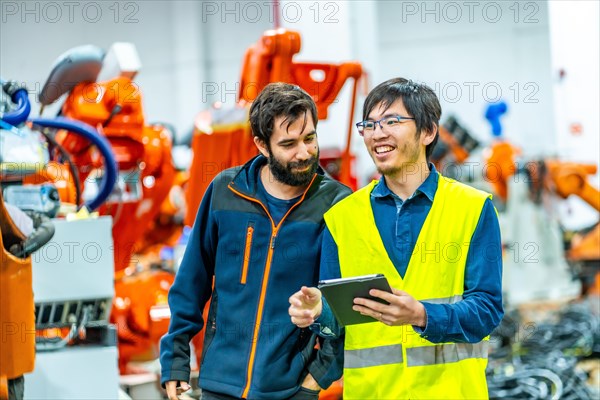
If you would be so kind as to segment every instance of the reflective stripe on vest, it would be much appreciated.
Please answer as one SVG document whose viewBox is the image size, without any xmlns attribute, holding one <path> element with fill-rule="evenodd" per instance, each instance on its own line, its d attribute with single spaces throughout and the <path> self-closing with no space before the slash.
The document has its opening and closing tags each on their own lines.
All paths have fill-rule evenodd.
<svg viewBox="0 0 600 400">
<path fill-rule="evenodd" d="M 344 353 L 344 368 L 362 368 L 382 365 L 403 363 L 402 345 L 398 344 L 397 345 L 393 345 L 353 350 L 346 350 Z"/>
<path fill-rule="evenodd" d="M 476 344 L 462 343 L 447 343 L 439 345 L 407 348 L 407 366 L 410 367 L 452 363 L 472 358 L 488 358 L 488 353 L 489 341 L 484 341 Z M 346 350 L 344 353 L 344 368 L 349 369 L 370 367 L 391 364 L 399 364 L 403 362 L 402 345 L 393 345 L 355 350 Z"/>
<path fill-rule="evenodd" d="M 406 349 L 407 355 L 407 367 L 445 364 L 452 363 L 472 358 L 483 358 L 487 359 L 488 351 L 488 341 L 483 341 L 475 344 L 463 343 L 447 343 L 433 346 L 415 347 Z"/>
<path fill-rule="evenodd" d="M 433 304 L 453 304 L 458 302 L 462 300 L 464 296 L 460 295 L 451 296 L 451 297 L 432 299 L 424 299 L 419 301 L 426 302 Z"/>
</svg>

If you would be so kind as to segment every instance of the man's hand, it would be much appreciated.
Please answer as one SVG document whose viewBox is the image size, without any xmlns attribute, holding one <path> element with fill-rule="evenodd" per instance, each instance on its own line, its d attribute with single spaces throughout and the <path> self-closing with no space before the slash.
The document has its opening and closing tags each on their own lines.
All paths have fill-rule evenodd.
<svg viewBox="0 0 600 400">
<path fill-rule="evenodd" d="M 187 382 L 183 381 L 167 381 L 165 384 L 167 395 L 169 400 L 178 400 L 180 394 L 187 391 L 191 388 Z"/>
<path fill-rule="evenodd" d="M 309 372 L 308 374 L 305 378 L 301 386 L 308 389 L 318 391 L 322 390 L 318 383 Z"/>
<path fill-rule="evenodd" d="M 303 286 L 300 291 L 293 294 L 289 299 L 290 304 L 289 313 L 292 323 L 301 328 L 309 327 L 321 314 L 322 310 L 322 303 L 320 290 L 314 287 L 310 287 Z"/>
<path fill-rule="evenodd" d="M 427 317 L 424 305 L 415 299 L 407 293 L 398 289 L 392 288 L 392 293 L 387 292 L 375 289 L 371 289 L 369 293 L 371 296 L 380 298 L 391 304 L 387 305 L 375 301 L 362 298 L 355 298 L 354 303 L 353 310 L 357 311 L 364 315 L 368 315 L 381 322 L 389 326 L 412 325 L 425 328 L 427 323 Z"/>
</svg>

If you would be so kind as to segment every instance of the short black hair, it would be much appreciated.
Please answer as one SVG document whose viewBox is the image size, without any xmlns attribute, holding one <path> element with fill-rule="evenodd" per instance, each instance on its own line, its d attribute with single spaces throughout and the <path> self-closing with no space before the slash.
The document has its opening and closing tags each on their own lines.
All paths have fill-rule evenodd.
<svg viewBox="0 0 600 400">
<path fill-rule="evenodd" d="M 426 146 L 426 156 L 428 160 L 439 138 L 439 122 L 441 115 L 441 106 L 435 93 L 431 88 L 424 84 L 415 82 L 411 80 L 399 77 L 388 80 L 380 84 L 371 91 L 365 100 L 363 108 L 363 120 L 366 120 L 373 109 L 379 104 L 385 109 L 387 109 L 400 98 L 410 117 L 414 117 L 417 129 L 417 137 L 419 137 L 423 129 L 430 130 L 435 124 L 436 130 L 434 141 Z"/>
<path fill-rule="evenodd" d="M 253 102 L 250 108 L 249 114 L 249 118 L 253 136 L 258 138 L 262 141 L 270 148 L 270 139 L 272 135 L 274 127 L 274 120 L 279 117 L 284 116 L 284 122 L 288 127 L 299 118 L 303 115 L 304 121 L 303 130 L 306 125 L 308 113 L 312 116 L 315 129 L 318 122 L 316 104 L 310 95 L 299 86 L 280 82 L 268 84 L 260 93 Z"/>
</svg>

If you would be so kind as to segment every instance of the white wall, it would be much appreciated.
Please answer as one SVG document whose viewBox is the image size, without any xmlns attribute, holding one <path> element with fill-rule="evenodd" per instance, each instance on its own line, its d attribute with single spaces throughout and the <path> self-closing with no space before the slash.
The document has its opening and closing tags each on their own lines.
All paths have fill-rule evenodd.
<svg viewBox="0 0 600 400">
<path fill-rule="evenodd" d="M 577 7 L 573 7 L 573 1 L 553 1 L 549 3 L 550 25 L 550 37 L 552 45 L 552 71 L 555 96 L 554 120 L 557 132 L 558 155 L 565 159 L 595 163 L 599 161 L 600 147 L 600 126 L 598 118 L 598 112 L 600 108 L 600 56 L 600 25 L 599 21 L 600 3 L 593 1 L 578 2 Z M 581 132 L 572 131 L 572 124 L 579 124 L 582 128 Z M 560 78 L 560 70 L 564 71 L 564 78 Z"/>
<path fill-rule="evenodd" d="M 143 73 L 139 74 L 136 80 L 145 96 L 146 111 L 156 119 L 170 120 L 174 112 L 175 104 L 171 102 L 160 107 L 148 102 L 148 98 L 170 98 L 170 89 L 173 85 L 173 43 L 172 29 L 161 29 L 165 24 L 169 25 L 173 9 L 165 2 L 151 2 L 129 3 L 126 10 L 122 7 L 110 9 L 114 3 L 102 2 L 84 2 L 68 7 L 59 2 L 19 2 L 1 1 L 2 19 L 0 40 L 1 50 L 0 73 L 5 80 L 12 79 L 25 83 L 33 93 L 30 99 L 37 102 L 37 96 L 49 73 L 53 63 L 60 54 L 73 47 L 85 44 L 94 44 L 106 49 L 115 41 L 130 41 L 136 44 L 143 66 Z M 34 112 L 39 108 L 34 103 Z"/>
<path fill-rule="evenodd" d="M 553 88 L 555 93 L 553 115 L 557 133 L 557 153 L 561 159 L 592 164 L 600 168 L 600 127 L 598 113 L 600 106 L 600 24 L 599 20 L 600 4 L 595 1 L 580 1 L 575 4 L 570 1 L 553 1 L 549 3 L 550 26 L 550 35 L 552 46 L 552 62 Z M 565 226 L 572 229 L 582 228 L 598 221 L 598 212 L 578 198 L 572 197 L 565 202 L 560 203 L 560 217 Z M 590 177 L 590 181 L 596 188 L 600 187 L 600 173 Z M 581 130 L 574 130 L 573 126 L 580 126 Z M 560 70 L 564 71 L 564 76 L 560 78 Z"/>
<path fill-rule="evenodd" d="M 1 0 L 0 5 L 0 76 L 6 80 L 12 79 L 26 83 L 31 93 L 30 100 L 34 102 L 32 116 L 38 113 L 37 96 L 58 56 L 70 48 L 85 44 L 93 44 L 108 49 L 113 42 L 126 41 L 136 44 L 143 68 L 135 79 L 142 92 L 148 121 L 163 121 L 173 123 L 180 134 L 191 129 L 195 114 L 223 95 L 220 90 L 233 88 L 238 78 L 244 50 L 259 38 L 261 33 L 271 26 L 268 9 L 263 7 L 263 15 L 257 21 L 243 2 L 232 2 L 225 7 L 222 2 L 203 1 L 79 1 L 75 2 L 9 1 Z M 208 82 L 216 82 L 220 92 L 209 96 L 202 96 Z M 57 110 L 55 106 L 43 115 L 48 115 Z"/>
<path fill-rule="evenodd" d="M 371 21 L 368 26 L 378 29 L 379 65 L 374 72 L 375 83 L 392 77 L 401 76 L 425 82 L 435 90 L 441 102 L 443 111 L 442 121 L 451 114 L 455 114 L 474 135 L 485 143 L 491 139 L 491 129 L 484 117 L 485 107 L 501 98 L 508 103 L 509 111 L 503 120 L 504 132 L 510 140 L 522 146 L 526 153 L 545 154 L 555 151 L 555 135 L 554 122 L 550 117 L 553 108 L 550 69 L 550 53 L 547 8 L 546 2 L 508 2 L 490 1 L 468 2 L 423 2 L 378 2 L 377 21 Z"/>
<path fill-rule="evenodd" d="M 229 104 L 234 104 L 237 98 L 238 89 L 243 57 L 247 48 L 258 41 L 265 30 L 274 28 L 274 18 L 272 9 L 266 2 L 258 1 L 247 2 L 237 1 L 220 2 L 206 1 L 203 4 L 203 19 L 205 34 L 202 39 L 208 55 L 205 67 L 207 78 L 203 83 L 205 107 L 217 101 Z"/>
</svg>

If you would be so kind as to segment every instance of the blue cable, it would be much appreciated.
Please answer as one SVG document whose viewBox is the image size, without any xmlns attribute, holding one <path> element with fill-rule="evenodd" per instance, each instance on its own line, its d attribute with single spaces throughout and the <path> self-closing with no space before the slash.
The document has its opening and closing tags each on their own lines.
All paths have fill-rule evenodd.
<svg viewBox="0 0 600 400">
<path fill-rule="evenodd" d="M 11 98 L 14 103 L 17 104 L 17 109 L 6 113 L 2 116 L 1 120 L 13 126 L 17 126 L 26 121 L 29 115 L 31 110 L 31 106 L 28 97 L 28 93 L 26 89 L 19 89 L 13 94 Z"/>
<path fill-rule="evenodd" d="M 118 167 L 110 144 L 107 139 L 102 136 L 92 127 L 85 123 L 62 117 L 57 117 L 52 119 L 40 118 L 35 118 L 30 121 L 35 125 L 58 129 L 64 129 L 86 138 L 96 146 L 102 155 L 104 159 L 105 172 L 100 187 L 100 193 L 92 200 L 84 205 L 91 211 L 99 207 L 110 195 L 117 181 L 118 175 Z"/>
</svg>

